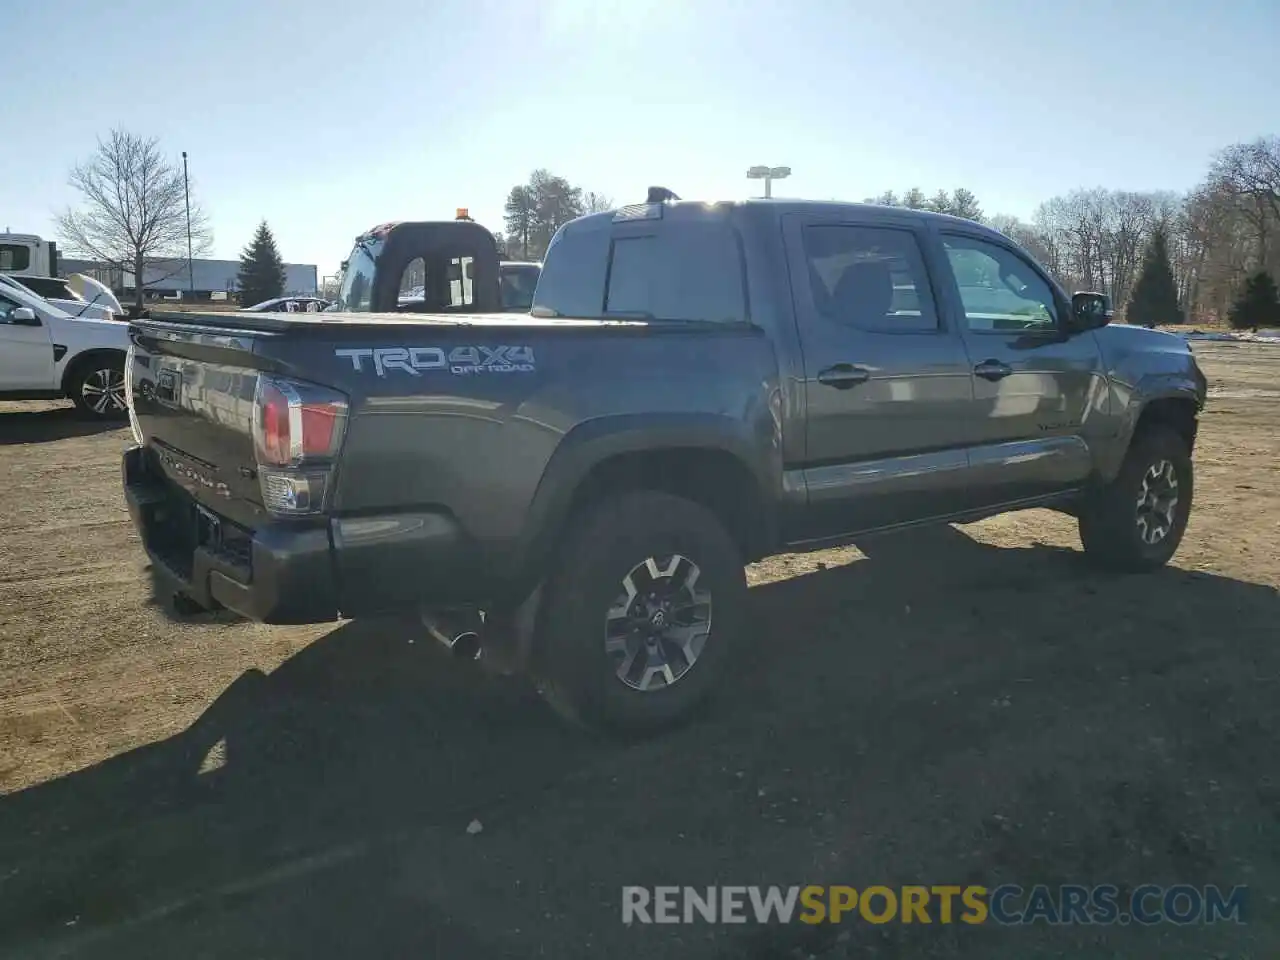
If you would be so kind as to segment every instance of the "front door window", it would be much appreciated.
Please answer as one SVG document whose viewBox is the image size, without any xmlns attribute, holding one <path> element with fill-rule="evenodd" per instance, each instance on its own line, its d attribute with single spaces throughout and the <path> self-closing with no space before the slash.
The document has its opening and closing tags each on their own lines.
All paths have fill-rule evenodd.
<svg viewBox="0 0 1280 960">
<path fill-rule="evenodd" d="M 999 245 L 971 237 L 946 236 L 944 244 L 960 294 L 967 329 L 976 332 L 1002 332 L 1022 330 L 1052 330 L 1058 327 L 1057 305 L 1052 289 L 1025 259 Z"/>
</svg>

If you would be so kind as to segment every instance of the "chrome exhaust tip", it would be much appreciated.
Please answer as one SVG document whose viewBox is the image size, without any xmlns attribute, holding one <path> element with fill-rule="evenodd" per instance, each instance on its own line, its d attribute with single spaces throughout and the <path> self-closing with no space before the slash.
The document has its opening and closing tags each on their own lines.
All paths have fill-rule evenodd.
<svg viewBox="0 0 1280 960">
<path fill-rule="evenodd" d="M 438 613 L 426 612 L 422 613 L 422 621 L 429 634 L 446 648 L 456 657 L 462 659 L 479 660 L 482 652 L 481 635 L 483 627 L 483 620 L 477 611 Z"/>
<path fill-rule="evenodd" d="M 481 645 L 479 633 L 472 631 L 463 631 L 454 636 L 449 648 L 454 656 L 461 659 L 478 660 L 481 655 Z"/>
</svg>

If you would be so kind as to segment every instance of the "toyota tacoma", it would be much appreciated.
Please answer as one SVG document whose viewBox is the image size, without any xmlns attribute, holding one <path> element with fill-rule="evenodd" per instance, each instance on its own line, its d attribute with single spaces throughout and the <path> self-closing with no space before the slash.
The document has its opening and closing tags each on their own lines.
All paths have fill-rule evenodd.
<svg viewBox="0 0 1280 960">
<path fill-rule="evenodd" d="M 687 716 L 715 687 L 750 621 L 744 564 L 769 555 L 837 546 L 868 534 L 1046 506 L 1076 515 L 1085 554 L 1113 570 L 1146 571 L 1167 563 L 1179 544 L 1192 506 L 1192 452 L 1207 385 L 1185 341 L 1168 334 L 1110 323 L 1110 302 L 1100 293 L 1066 293 L 1008 237 L 974 222 L 912 210 L 831 202 L 685 202 L 656 187 L 644 202 L 570 221 L 552 238 L 529 314 L 501 313 L 499 253 L 489 232 L 472 222 L 386 224 L 360 237 L 346 265 L 337 312 L 317 314 L 168 315 L 133 322 L 127 380 L 136 444 L 123 455 L 123 478 L 130 511 L 165 590 L 189 606 L 224 607 L 264 623 L 305 623 L 410 611 L 450 647 L 528 673 L 556 707 L 589 723 L 647 732 Z M 400 305 L 401 279 L 412 262 L 425 297 Z"/>
</svg>

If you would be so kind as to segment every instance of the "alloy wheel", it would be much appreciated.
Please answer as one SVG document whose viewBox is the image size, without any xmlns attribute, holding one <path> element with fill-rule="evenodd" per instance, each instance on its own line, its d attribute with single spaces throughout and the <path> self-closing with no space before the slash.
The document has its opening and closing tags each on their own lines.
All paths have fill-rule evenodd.
<svg viewBox="0 0 1280 960">
<path fill-rule="evenodd" d="M 618 680 L 636 691 L 649 692 L 670 687 L 687 674 L 701 653 L 711 630 L 712 592 L 699 583 L 701 571 L 697 564 L 679 553 L 663 558 L 650 557 L 633 567 L 621 582 L 621 590 L 606 615 L 605 648 L 614 663 Z"/>
<path fill-rule="evenodd" d="M 1168 459 L 1161 459 L 1150 466 L 1144 475 L 1136 505 L 1136 522 L 1142 542 L 1150 546 L 1157 545 L 1165 539 L 1173 528 L 1175 513 L 1179 500 L 1178 479 L 1173 465 Z"/>
<path fill-rule="evenodd" d="M 114 368 L 103 368 L 92 372 L 85 377 L 81 386 L 81 396 L 87 408 L 99 415 L 124 411 L 128 408 L 125 393 L 124 375 L 122 371 Z"/>
</svg>

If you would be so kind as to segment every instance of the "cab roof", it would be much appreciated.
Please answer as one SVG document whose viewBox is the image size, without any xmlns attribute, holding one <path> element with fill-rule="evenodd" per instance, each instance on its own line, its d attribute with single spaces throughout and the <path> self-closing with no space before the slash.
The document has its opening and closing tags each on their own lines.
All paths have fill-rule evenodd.
<svg viewBox="0 0 1280 960">
<path fill-rule="evenodd" d="M 679 199 L 660 202 L 642 202 L 623 206 L 611 211 L 586 215 L 571 222 L 576 227 L 601 226 L 605 224 L 669 219 L 679 221 L 731 216 L 736 212 L 754 211 L 776 216 L 790 213 L 831 218 L 854 216 L 863 222 L 879 220 L 902 222 L 912 220 L 965 227 L 976 232 L 997 233 L 993 229 L 975 221 L 930 211 L 876 204 L 838 201 L 823 201 L 792 198 L 751 198 L 743 200 L 704 201 Z"/>
</svg>

